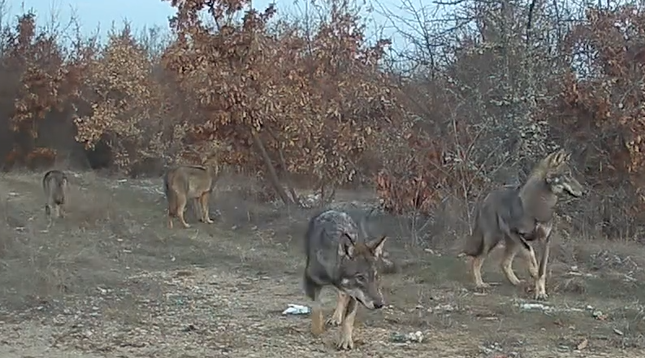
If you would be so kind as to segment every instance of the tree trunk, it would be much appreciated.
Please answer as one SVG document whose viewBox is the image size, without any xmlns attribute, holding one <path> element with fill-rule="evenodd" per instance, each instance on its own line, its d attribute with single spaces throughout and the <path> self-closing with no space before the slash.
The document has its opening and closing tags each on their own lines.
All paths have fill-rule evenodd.
<svg viewBox="0 0 645 358">
<path fill-rule="evenodd" d="M 278 148 L 278 152 L 280 160 L 280 165 L 285 174 L 285 179 L 287 187 L 291 196 L 291 200 L 298 205 L 303 206 L 299 199 L 295 191 L 293 183 L 291 181 L 286 163 L 286 160 L 283 153 L 282 148 Z M 267 127 L 266 129 L 269 134 L 278 142 L 280 142 L 278 138 L 275 134 L 271 129 Z"/>
<path fill-rule="evenodd" d="M 289 197 L 282 186 L 280 184 L 276 171 L 263 143 L 258 134 L 251 128 L 251 135 L 254 143 L 259 153 L 260 154 L 267 169 L 268 174 L 268 178 L 274 189 L 284 203 L 288 206 L 293 204 Z"/>
<path fill-rule="evenodd" d="M 284 171 L 286 176 L 285 180 L 287 185 L 287 187 L 291 196 L 291 200 L 295 203 L 301 206 L 302 206 L 301 202 L 300 201 L 292 183 L 288 175 L 289 174 L 287 168 L 286 161 L 282 150 L 280 147 L 279 152 L 280 162 L 281 166 Z"/>
</svg>

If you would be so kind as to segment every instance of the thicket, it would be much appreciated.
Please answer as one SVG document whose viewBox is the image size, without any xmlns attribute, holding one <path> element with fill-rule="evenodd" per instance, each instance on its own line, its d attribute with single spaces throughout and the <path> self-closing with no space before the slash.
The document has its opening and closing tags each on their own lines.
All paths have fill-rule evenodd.
<svg viewBox="0 0 645 358">
<path fill-rule="evenodd" d="M 214 157 L 224 166 L 260 177 L 275 195 L 290 206 L 300 203 L 293 187 L 305 183 L 327 195 L 343 185 L 372 184 L 388 211 L 433 217 L 458 203 L 459 211 L 451 213 L 467 228 L 472 205 L 486 190 L 503 183 L 521 183 L 535 161 L 558 146 L 570 149 L 578 176 L 592 192 L 584 199 L 563 206 L 562 214 L 578 230 L 614 238 L 638 238 L 644 221 L 645 101 L 645 15 L 642 8 L 629 5 L 604 6 L 512 1 L 460 1 L 434 14 L 403 0 L 404 15 L 386 13 L 407 45 L 404 50 L 393 48 L 389 39 L 367 40 L 366 24 L 354 2 L 341 0 L 313 1 L 314 16 L 281 17 L 273 6 L 257 11 L 248 0 L 172 0 L 177 15 L 169 22 L 169 37 L 163 40 L 156 31 L 139 36 L 127 25 L 111 32 L 105 44 L 92 37 L 64 36 L 58 31 L 37 29 L 35 15 L 28 12 L 0 31 L 0 155 L 5 170 L 23 166 L 38 168 L 59 161 L 114 170 L 133 175 L 176 162 L 198 162 Z"/>
</svg>

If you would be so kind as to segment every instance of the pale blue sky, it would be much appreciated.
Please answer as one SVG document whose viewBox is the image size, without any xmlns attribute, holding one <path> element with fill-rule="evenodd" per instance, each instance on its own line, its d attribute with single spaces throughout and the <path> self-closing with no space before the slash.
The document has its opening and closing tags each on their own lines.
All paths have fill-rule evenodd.
<svg viewBox="0 0 645 358">
<path fill-rule="evenodd" d="M 53 21 L 64 26 L 68 23 L 71 16 L 75 14 L 80 23 L 83 33 L 88 34 L 94 32 L 99 25 L 101 34 L 103 37 L 114 22 L 119 28 L 126 18 L 136 30 L 146 26 L 150 27 L 158 25 L 166 29 L 168 25 L 168 17 L 174 15 L 174 10 L 168 1 L 152 0 L 0 0 L 0 3 L 4 2 L 5 6 L 4 12 L 9 14 L 13 20 L 15 16 L 29 10 L 36 11 L 39 26 L 50 26 L 53 18 L 59 21 Z M 398 48 L 404 43 L 395 35 L 396 31 L 392 29 L 390 20 L 382 15 L 374 12 L 367 14 L 369 35 L 373 38 L 377 36 L 377 29 L 385 27 L 384 35 L 393 38 Z M 304 5 L 308 0 L 275 0 L 279 14 L 296 14 L 301 13 Z M 398 9 L 400 2 L 396 0 L 376 0 L 375 8 L 379 9 L 383 6 L 395 13 L 405 15 L 405 12 Z M 265 9 L 272 0 L 253 0 L 253 7 L 260 9 Z M 429 0 L 410 0 L 418 7 L 431 5 Z"/>
</svg>

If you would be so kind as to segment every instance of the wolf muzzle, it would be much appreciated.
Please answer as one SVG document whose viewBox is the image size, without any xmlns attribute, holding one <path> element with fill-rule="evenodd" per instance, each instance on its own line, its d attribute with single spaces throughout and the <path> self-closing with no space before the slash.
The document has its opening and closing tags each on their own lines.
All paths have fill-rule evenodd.
<svg viewBox="0 0 645 358">
<path fill-rule="evenodd" d="M 371 294 L 367 294 L 361 290 L 349 290 L 344 292 L 355 299 L 368 309 L 372 310 L 381 308 L 385 305 L 383 296 L 381 292 L 379 291 L 370 295 Z"/>
</svg>

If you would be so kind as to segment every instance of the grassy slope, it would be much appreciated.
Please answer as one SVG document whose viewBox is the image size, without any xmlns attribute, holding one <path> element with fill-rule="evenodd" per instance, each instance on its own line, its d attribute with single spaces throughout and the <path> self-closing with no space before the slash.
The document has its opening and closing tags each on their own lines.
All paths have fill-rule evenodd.
<svg viewBox="0 0 645 358">
<path fill-rule="evenodd" d="M 0 211 L 5 219 L 0 224 L 0 319 L 6 323 L 0 329 L 6 343 L 0 345 L 0 355 L 27 354 L 34 357 L 151 356 L 163 357 L 217 355 L 244 357 L 254 354 L 264 356 L 329 355 L 338 330 L 334 328 L 320 339 L 309 337 L 307 319 L 280 315 L 288 303 L 306 303 L 300 288 L 302 257 L 299 241 L 310 212 L 287 212 L 243 198 L 234 191 L 222 191 L 211 206 L 221 212 L 214 225 L 195 224 L 190 230 L 165 228 L 164 202 L 158 181 L 117 181 L 100 178 L 88 172 L 75 176 L 68 217 L 48 228 L 38 174 L 10 174 L 0 179 Z M 496 254 L 486 264 L 485 279 L 502 283 L 486 293 L 473 292 L 465 263 L 451 255 L 442 255 L 404 246 L 395 233 L 389 248 L 402 269 L 398 274 L 385 276 L 383 287 L 392 306 L 379 312 L 361 311 L 357 333 L 360 349 L 343 355 L 359 357 L 368 354 L 392 357 L 414 355 L 467 357 L 508 356 L 538 357 L 567 356 L 579 347 L 587 357 L 607 355 L 639 356 L 645 346 L 642 298 L 645 292 L 642 282 L 645 251 L 641 246 L 570 239 L 556 243 L 548 284 L 551 312 L 525 311 L 519 307 L 530 295 L 508 285 L 498 270 Z M 422 330 L 427 338 L 423 343 L 402 345 L 391 342 L 393 332 L 409 333 Z M 333 293 L 324 298 L 330 312 L 333 308 Z M 520 262 L 515 266 L 519 276 L 527 277 Z M 572 266 L 576 266 L 579 273 L 570 273 Z"/>
</svg>

